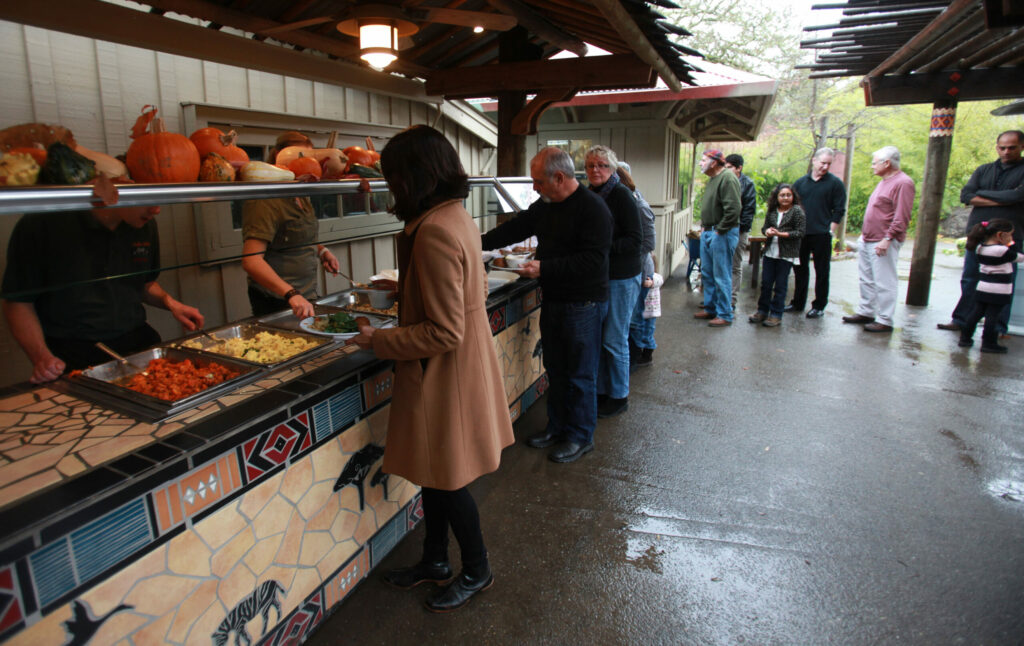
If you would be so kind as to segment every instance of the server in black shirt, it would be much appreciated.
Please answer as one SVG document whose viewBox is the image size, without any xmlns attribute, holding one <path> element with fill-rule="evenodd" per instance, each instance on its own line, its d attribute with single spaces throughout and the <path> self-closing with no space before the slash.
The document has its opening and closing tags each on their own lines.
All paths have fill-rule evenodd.
<svg viewBox="0 0 1024 646">
<path fill-rule="evenodd" d="M 601 197 L 581 186 L 575 178 L 573 162 L 567 153 L 555 147 L 541 149 L 531 162 L 530 169 L 534 189 L 542 197 L 511 220 L 483 235 L 482 246 L 484 250 L 499 248 L 535 235 L 538 241 L 536 257 L 521 268 L 521 275 L 539 279 L 542 292 L 541 326 L 543 361 L 550 383 L 547 406 L 548 420 L 546 428 L 526 442 L 537 449 L 555 445 L 548 457 L 555 462 L 573 462 L 591 450 L 597 417 L 597 375 L 602 335 L 602 317 L 607 305 L 612 216 Z"/>
</svg>

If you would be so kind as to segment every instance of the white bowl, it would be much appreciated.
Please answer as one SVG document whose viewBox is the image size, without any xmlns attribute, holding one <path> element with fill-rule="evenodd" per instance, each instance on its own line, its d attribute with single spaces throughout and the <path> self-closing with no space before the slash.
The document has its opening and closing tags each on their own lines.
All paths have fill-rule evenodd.
<svg viewBox="0 0 1024 646">
<path fill-rule="evenodd" d="M 504 256 L 506 266 L 510 268 L 517 268 L 529 261 L 530 257 L 528 254 L 509 254 Z"/>
</svg>

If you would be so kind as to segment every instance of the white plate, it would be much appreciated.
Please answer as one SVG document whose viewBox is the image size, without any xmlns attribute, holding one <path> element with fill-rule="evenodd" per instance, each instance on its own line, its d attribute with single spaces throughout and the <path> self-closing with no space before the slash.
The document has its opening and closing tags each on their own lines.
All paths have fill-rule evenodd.
<svg viewBox="0 0 1024 646">
<path fill-rule="evenodd" d="M 514 268 L 502 266 L 498 266 L 494 264 L 494 260 L 492 260 L 487 263 L 487 266 L 493 270 L 496 270 L 506 272 L 517 272 L 522 271 L 522 268 Z"/>
<path fill-rule="evenodd" d="M 518 280 L 521 276 L 515 272 L 500 270 L 495 270 L 487 273 L 488 285 L 488 294 L 492 293 L 505 286 Z"/>
<path fill-rule="evenodd" d="M 356 336 L 359 332 L 341 333 L 333 333 L 320 330 L 313 327 L 314 318 L 322 318 L 329 315 L 318 315 L 313 317 L 308 317 L 299 322 L 300 328 L 310 333 L 331 337 L 337 339 L 349 339 Z M 353 317 L 364 316 L 369 319 L 372 326 L 378 328 L 388 328 L 394 326 L 394 320 L 390 318 L 375 316 L 371 314 L 357 313 L 350 313 Z"/>
</svg>

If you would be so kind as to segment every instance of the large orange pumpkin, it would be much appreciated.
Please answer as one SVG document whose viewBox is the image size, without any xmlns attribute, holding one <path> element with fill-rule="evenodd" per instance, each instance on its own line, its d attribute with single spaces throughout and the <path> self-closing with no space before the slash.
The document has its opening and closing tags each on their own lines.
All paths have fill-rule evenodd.
<svg viewBox="0 0 1024 646">
<path fill-rule="evenodd" d="M 127 152 L 126 161 L 131 176 L 136 182 L 151 183 L 169 183 L 196 182 L 200 168 L 200 157 L 195 145 L 186 136 L 176 133 L 167 132 L 162 119 L 155 117 L 158 108 L 145 105 L 132 130 L 133 141 Z"/>
<path fill-rule="evenodd" d="M 379 157 L 373 152 L 358 146 L 351 146 L 343 150 L 348 159 L 348 164 L 345 169 L 351 168 L 351 164 L 359 164 L 365 166 L 373 166 Z"/>
<path fill-rule="evenodd" d="M 322 177 L 322 169 L 320 163 L 313 156 L 300 156 L 288 164 L 288 169 L 292 171 L 296 177 L 304 175 L 311 175 L 318 179 Z"/>
<path fill-rule="evenodd" d="M 250 161 L 248 154 L 234 143 L 237 138 L 237 132 L 233 130 L 226 134 L 216 128 L 210 127 L 204 127 L 192 133 L 189 138 L 196 147 L 202 160 L 209 154 L 216 153 L 230 162 L 236 169 Z"/>
</svg>

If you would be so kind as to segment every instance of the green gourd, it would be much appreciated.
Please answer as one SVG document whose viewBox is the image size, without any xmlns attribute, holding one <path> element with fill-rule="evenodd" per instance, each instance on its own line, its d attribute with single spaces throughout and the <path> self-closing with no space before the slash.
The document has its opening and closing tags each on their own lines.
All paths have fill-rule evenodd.
<svg viewBox="0 0 1024 646">
<path fill-rule="evenodd" d="M 93 179 L 96 175 L 96 166 L 95 162 L 82 155 L 63 143 L 55 141 L 47 150 L 47 159 L 41 170 L 38 183 L 43 184 L 74 185 L 83 184 Z"/>
</svg>

